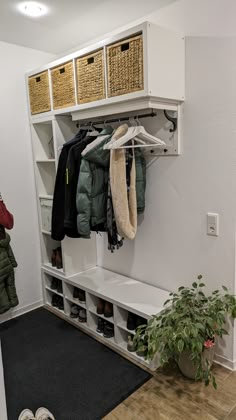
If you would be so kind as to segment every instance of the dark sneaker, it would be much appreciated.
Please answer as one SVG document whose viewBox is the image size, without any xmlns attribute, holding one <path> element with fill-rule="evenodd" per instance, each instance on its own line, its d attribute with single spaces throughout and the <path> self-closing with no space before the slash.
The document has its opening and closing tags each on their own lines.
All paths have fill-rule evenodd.
<svg viewBox="0 0 236 420">
<path fill-rule="evenodd" d="M 59 296 L 57 294 L 53 294 L 52 297 L 52 301 L 51 299 L 52 306 L 57 307 L 58 307 L 59 301 Z"/>
<path fill-rule="evenodd" d="M 78 318 L 79 314 L 79 307 L 77 305 L 73 304 L 71 307 L 70 317 L 73 318 Z"/>
<path fill-rule="evenodd" d="M 104 325 L 104 330 L 103 335 L 105 338 L 109 338 L 114 337 L 114 326 L 111 324 L 107 322 L 105 322 Z"/>
<path fill-rule="evenodd" d="M 73 293 L 73 297 L 74 299 L 78 299 L 79 297 L 79 289 L 76 287 L 74 287 Z"/>
<path fill-rule="evenodd" d="M 127 350 L 130 352 L 135 352 L 136 350 L 136 344 L 135 346 L 133 340 L 131 336 L 128 336 Z"/>
<path fill-rule="evenodd" d="M 104 310 L 105 302 L 104 300 L 99 298 L 99 299 L 97 307 L 97 313 L 100 314 L 104 314 Z"/>
<path fill-rule="evenodd" d="M 62 281 L 58 280 L 57 291 L 57 292 L 62 294 L 63 292 L 62 285 Z"/>
<path fill-rule="evenodd" d="M 143 325 L 147 325 L 147 320 L 144 318 L 138 316 L 137 319 L 136 324 L 136 328 L 139 326 Z"/>
<path fill-rule="evenodd" d="M 53 290 L 57 290 L 58 284 L 58 279 L 53 277 L 51 281 L 51 289 Z"/>
<path fill-rule="evenodd" d="M 64 310 L 64 302 L 63 297 L 59 296 L 58 297 L 58 309 L 60 310 Z"/>
<path fill-rule="evenodd" d="M 137 316 L 134 314 L 130 312 L 128 313 L 127 324 L 127 329 L 130 330 L 135 330 L 137 325 Z"/>
<path fill-rule="evenodd" d="M 61 247 L 58 247 L 56 251 L 56 267 L 57 269 L 61 269 L 63 268 L 62 259 L 62 254 Z"/>
<path fill-rule="evenodd" d="M 113 316 L 113 305 L 109 302 L 105 302 L 104 311 L 104 317 L 109 318 Z"/>
<path fill-rule="evenodd" d="M 87 322 L 87 318 L 86 311 L 85 309 L 80 309 L 79 312 L 79 322 L 83 323 Z"/>
<path fill-rule="evenodd" d="M 55 248 L 53 251 L 52 249 L 51 260 L 52 267 L 56 267 L 56 257 L 57 251 Z"/>
<path fill-rule="evenodd" d="M 104 331 L 104 320 L 102 318 L 98 318 L 98 323 L 96 331 L 99 333 L 103 333 Z"/>
<path fill-rule="evenodd" d="M 84 291 L 80 289 L 78 289 L 78 296 L 79 300 L 81 303 L 85 303 L 86 302 L 85 291 Z"/>
</svg>

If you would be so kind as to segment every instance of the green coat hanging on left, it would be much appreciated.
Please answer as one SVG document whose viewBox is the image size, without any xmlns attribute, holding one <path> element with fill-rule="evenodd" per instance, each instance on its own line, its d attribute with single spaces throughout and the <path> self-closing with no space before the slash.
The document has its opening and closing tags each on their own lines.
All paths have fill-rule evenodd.
<svg viewBox="0 0 236 420">
<path fill-rule="evenodd" d="M 14 268 L 18 266 L 16 261 L 10 245 L 10 237 L 7 233 L 5 239 L 0 239 L 0 314 L 4 313 L 11 308 L 17 306 L 19 302 L 16 292 L 15 283 Z"/>
</svg>

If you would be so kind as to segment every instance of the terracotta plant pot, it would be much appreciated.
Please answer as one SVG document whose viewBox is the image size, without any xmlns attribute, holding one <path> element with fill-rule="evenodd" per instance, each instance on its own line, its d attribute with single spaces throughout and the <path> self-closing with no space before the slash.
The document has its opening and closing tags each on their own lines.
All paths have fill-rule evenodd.
<svg viewBox="0 0 236 420">
<path fill-rule="evenodd" d="M 178 364 L 179 368 L 183 375 L 190 379 L 195 379 L 195 378 L 197 371 L 197 367 L 193 362 L 190 357 L 191 356 L 191 352 L 187 350 L 181 353 L 179 359 Z M 206 360 L 208 360 L 210 364 L 211 367 L 212 365 L 215 351 L 215 347 L 210 347 L 212 348 L 205 349 L 202 354 L 202 367 L 205 368 L 206 364 Z"/>
</svg>

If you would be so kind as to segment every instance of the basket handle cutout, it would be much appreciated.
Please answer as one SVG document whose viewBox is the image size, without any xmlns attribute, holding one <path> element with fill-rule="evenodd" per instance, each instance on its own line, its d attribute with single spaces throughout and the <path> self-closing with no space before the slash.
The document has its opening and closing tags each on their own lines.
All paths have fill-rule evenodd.
<svg viewBox="0 0 236 420">
<path fill-rule="evenodd" d="M 128 50 L 129 48 L 129 42 L 125 43 L 121 45 L 121 50 L 122 52 Z"/>
<path fill-rule="evenodd" d="M 36 76 L 36 81 L 37 83 L 41 81 L 41 77 L 39 75 L 37 78 Z"/>
<path fill-rule="evenodd" d="M 91 57 L 87 59 L 87 63 L 88 65 L 94 63 L 94 57 Z"/>
<path fill-rule="evenodd" d="M 64 67 L 62 68 L 59 69 L 60 74 L 65 73 L 65 68 Z"/>
</svg>

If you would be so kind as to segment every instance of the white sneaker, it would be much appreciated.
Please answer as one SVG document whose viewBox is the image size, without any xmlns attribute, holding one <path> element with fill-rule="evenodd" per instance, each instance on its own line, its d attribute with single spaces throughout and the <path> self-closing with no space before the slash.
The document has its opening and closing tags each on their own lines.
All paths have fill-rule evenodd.
<svg viewBox="0 0 236 420">
<path fill-rule="evenodd" d="M 35 414 L 35 419 L 38 420 L 55 420 L 55 419 L 52 413 L 47 409 L 43 407 L 42 407 L 38 409 Z"/>
<path fill-rule="evenodd" d="M 22 411 L 18 418 L 18 420 L 35 420 L 35 419 L 34 415 L 32 411 L 28 409 L 26 409 Z"/>
</svg>

